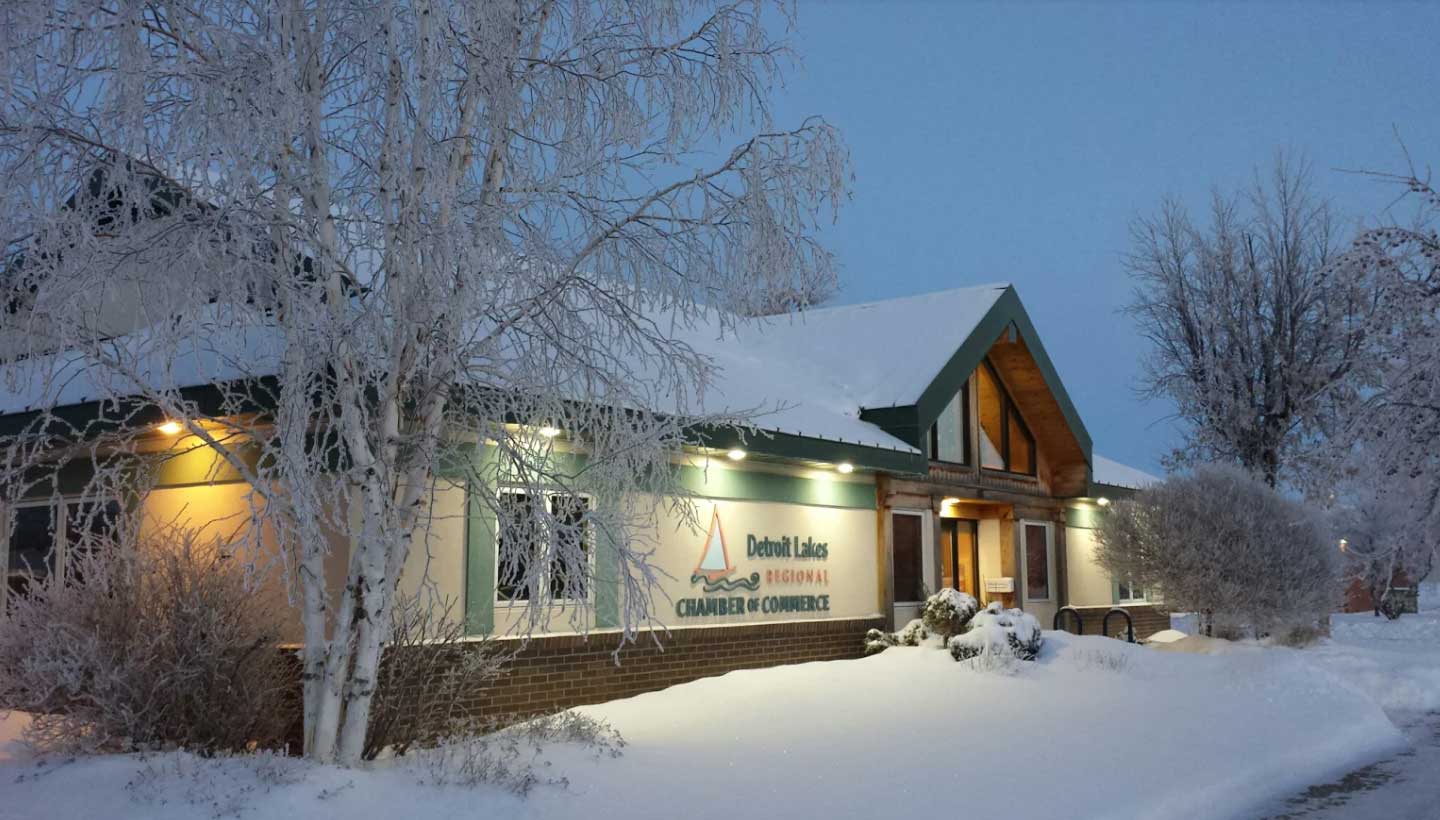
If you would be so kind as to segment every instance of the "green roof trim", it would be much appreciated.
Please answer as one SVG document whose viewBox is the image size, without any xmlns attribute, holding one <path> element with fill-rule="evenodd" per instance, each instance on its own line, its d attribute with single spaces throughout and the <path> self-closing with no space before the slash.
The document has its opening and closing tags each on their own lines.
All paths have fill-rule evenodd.
<svg viewBox="0 0 1440 820">
<path fill-rule="evenodd" d="M 1024 340 L 1049 390 L 1055 399 L 1069 428 L 1084 452 L 1087 464 L 1091 462 L 1092 440 L 1082 421 L 1013 286 L 1008 286 L 919 397 L 915 405 L 861 410 L 861 417 L 918 448 L 924 448 L 923 437 L 955 394 L 984 359 L 994 342 L 1012 325 Z"/>
<path fill-rule="evenodd" d="M 759 428 L 759 432 L 742 436 L 739 429 L 720 427 L 694 431 L 693 440 L 700 446 L 716 449 L 742 448 L 753 454 L 769 456 L 787 460 L 818 462 L 829 464 L 849 461 L 858 470 L 868 470 L 921 475 L 928 471 L 928 461 L 922 453 L 911 452 L 769 431 Z"/>
</svg>

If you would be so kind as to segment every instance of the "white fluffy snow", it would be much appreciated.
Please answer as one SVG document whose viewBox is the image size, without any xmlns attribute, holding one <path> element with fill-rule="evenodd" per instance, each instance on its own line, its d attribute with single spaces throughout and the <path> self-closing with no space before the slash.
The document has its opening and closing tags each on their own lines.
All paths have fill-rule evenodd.
<svg viewBox="0 0 1440 820">
<path fill-rule="evenodd" d="M 1440 710 L 1440 611 L 1423 611 L 1417 614 L 1407 614 L 1393 621 L 1368 613 L 1338 614 L 1331 617 L 1331 638 L 1304 652 L 1311 661 L 1366 693 L 1384 708 L 1398 712 L 1424 712 Z"/>
<path fill-rule="evenodd" d="M 211 816 L 219 808 L 238 806 L 238 816 L 268 820 L 303 817 L 391 820 L 397 817 L 623 818 L 627 820 L 762 817 L 886 818 L 908 816 L 1129 818 L 1220 818 L 1239 815 L 1270 798 L 1375 760 L 1404 743 L 1374 701 L 1306 660 L 1306 653 L 1242 647 L 1218 656 L 1172 655 L 1105 638 L 1050 633 L 1038 662 L 1016 664 L 1007 674 L 978 671 L 935 648 L 894 648 L 868 659 L 737 672 L 582 710 L 610 721 L 630 742 L 623 757 L 611 760 L 566 747 L 553 751 L 544 775 L 568 777 L 569 789 L 541 787 L 524 800 L 495 789 L 422 786 L 416 772 L 395 764 L 369 772 L 298 766 L 294 771 L 227 761 L 202 766 L 169 754 L 158 765 L 119 755 L 36 769 L 22 762 L 0 763 L 0 815 L 17 818 L 96 817 L 165 820 Z"/>
</svg>

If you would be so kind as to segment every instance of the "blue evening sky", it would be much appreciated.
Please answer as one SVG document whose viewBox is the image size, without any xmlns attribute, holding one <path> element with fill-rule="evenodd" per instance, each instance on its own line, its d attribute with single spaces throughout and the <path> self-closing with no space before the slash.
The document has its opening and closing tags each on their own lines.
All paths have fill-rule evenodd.
<svg viewBox="0 0 1440 820">
<path fill-rule="evenodd" d="M 1177 437 L 1167 405 L 1135 397 L 1142 344 L 1121 309 L 1131 287 L 1120 263 L 1131 217 L 1154 211 L 1165 194 L 1179 195 L 1198 212 L 1213 185 L 1242 185 L 1281 148 L 1303 152 L 1313 164 L 1318 188 L 1355 220 L 1379 213 L 1396 192 L 1336 169 L 1400 169 L 1403 161 L 1392 130 L 1398 128 L 1416 160 L 1440 165 L 1440 3 L 1142 4 L 801 3 L 793 41 L 803 60 L 776 95 L 778 123 L 791 125 L 807 114 L 821 113 L 842 129 L 854 155 L 854 197 L 828 238 L 842 265 L 842 304 L 996 281 L 1015 283 L 1094 440 L 1096 452 L 1152 471 Z"/>
</svg>

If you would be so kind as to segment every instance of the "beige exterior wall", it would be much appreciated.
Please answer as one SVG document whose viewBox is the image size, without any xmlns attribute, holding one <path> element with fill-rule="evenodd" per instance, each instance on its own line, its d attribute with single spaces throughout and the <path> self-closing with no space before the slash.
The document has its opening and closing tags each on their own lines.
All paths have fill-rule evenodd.
<svg viewBox="0 0 1440 820">
<path fill-rule="evenodd" d="M 1067 526 L 1065 532 L 1066 554 L 1066 566 L 1068 579 L 1069 604 L 1073 606 L 1110 606 L 1113 602 L 1112 582 L 1109 576 L 1093 559 L 1095 542 L 1092 529 Z"/>
<path fill-rule="evenodd" d="M 981 519 L 978 523 L 980 594 L 982 602 L 988 604 L 993 596 L 985 590 L 986 581 L 993 578 L 1006 577 L 1002 556 L 1002 529 L 1000 519 L 991 519 Z M 993 598 L 999 600 L 998 592 Z"/>
<path fill-rule="evenodd" d="M 687 526 L 677 512 L 661 515 L 650 563 L 660 577 L 652 614 L 660 625 L 675 627 L 876 616 L 879 576 L 875 511 L 777 502 L 707 499 L 697 502 L 698 531 Z M 706 582 L 694 576 L 710 541 L 710 527 L 717 517 L 732 571 L 717 581 L 730 583 L 755 581 L 755 589 L 744 586 L 705 592 Z M 495 634 L 514 634 L 524 630 L 525 607 L 497 602 L 495 609 Z M 568 631 L 581 622 L 576 611 L 556 606 L 547 622 L 536 625 L 535 633 Z"/>
<path fill-rule="evenodd" d="M 677 513 L 667 513 L 643 546 L 655 548 L 651 562 L 660 577 L 653 613 L 657 623 L 674 627 L 874 616 L 877 612 L 878 562 L 876 515 L 873 510 L 790 503 L 715 499 L 699 501 L 696 512 L 702 528 L 691 530 Z M 430 502 L 429 533 L 423 548 L 411 551 L 399 587 L 404 594 L 419 596 L 441 611 L 449 601 L 451 617 L 462 618 L 466 612 L 467 526 L 492 526 L 484 519 L 466 522 L 466 490 L 463 484 L 444 483 Z M 248 486 L 235 482 L 155 489 L 143 506 L 144 527 L 153 534 L 170 524 L 201 528 L 202 534 L 236 542 L 249 535 L 250 517 Z M 535 623 L 528 623 L 525 607 L 495 603 L 494 634 L 557 633 L 595 627 L 593 611 L 557 606 Z M 292 612 L 289 640 L 300 640 L 299 612 L 291 604 L 292 590 L 287 589 L 288 572 L 270 538 L 262 538 L 257 560 L 257 600 Z M 709 540 L 709 525 L 717 517 L 733 571 L 719 581 L 754 581 L 755 586 L 705 592 L 705 581 L 692 578 Z M 348 545 L 337 537 L 326 569 L 338 596 L 348 560 Z M 707 603 L 710 599 L 725 599 L 723 614 Z"/>
<path fill-rule="evenodd" d="M 402 594 L 418 597 L 442 612 L 448 611 L 450 617 L 457 620 L 463 617 L 465 581 L 466 488 L 463 483 L 442 482 L 431 499 L 428 509 L 429 516 L 427 537 L 423 543 L 412 549 L 402 573 L 399 589 Z"/>
</svg>

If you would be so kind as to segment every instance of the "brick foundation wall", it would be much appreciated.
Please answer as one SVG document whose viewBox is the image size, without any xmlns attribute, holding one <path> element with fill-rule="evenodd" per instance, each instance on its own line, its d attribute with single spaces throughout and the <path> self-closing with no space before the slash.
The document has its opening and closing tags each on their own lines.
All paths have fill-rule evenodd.
<svg viewBox="0 0 1440 820">
<path fill-rule="evenodd" d="M 475 693 L 467 708 L 489 717 L 515 718 L 626 697 L 736 670 L 815 661 L 861 658 L 864 632 L 872 628 L 884 628 L 883 617 L 858 619 L 788 622 L 738 626 L 676 628 L 661 636 L 662 648 L 656 648 L 648 631 L 622 651 L 618 667 L 612 654 L 616 636 L 602 633 L 589 636 L 549 636 L 530 639 L 493 685 Z"/>
<path fill-rule="evenodd" d="M 1156 632 L 1170 628 L 1169 612 L 1151 604 L 1128 604 L 1117 607 L 1127 611 L 1132 617 L 1136 641 L 1142 641 Z M 1083 619 L 1083 635 L 1100 635 L 1105 614 L 1113 607 L 1097 606 L 1095 607 L 1076 607 Z M 1125 630 L 1125 619 L 1117 614 L 1109 619 L 1110 635 L 1123 635 Z M 1061 628 L 1072 632 L 1076 630 L 1075 619 L 1067 613 L 1060 622 Z"/>
</svg>

